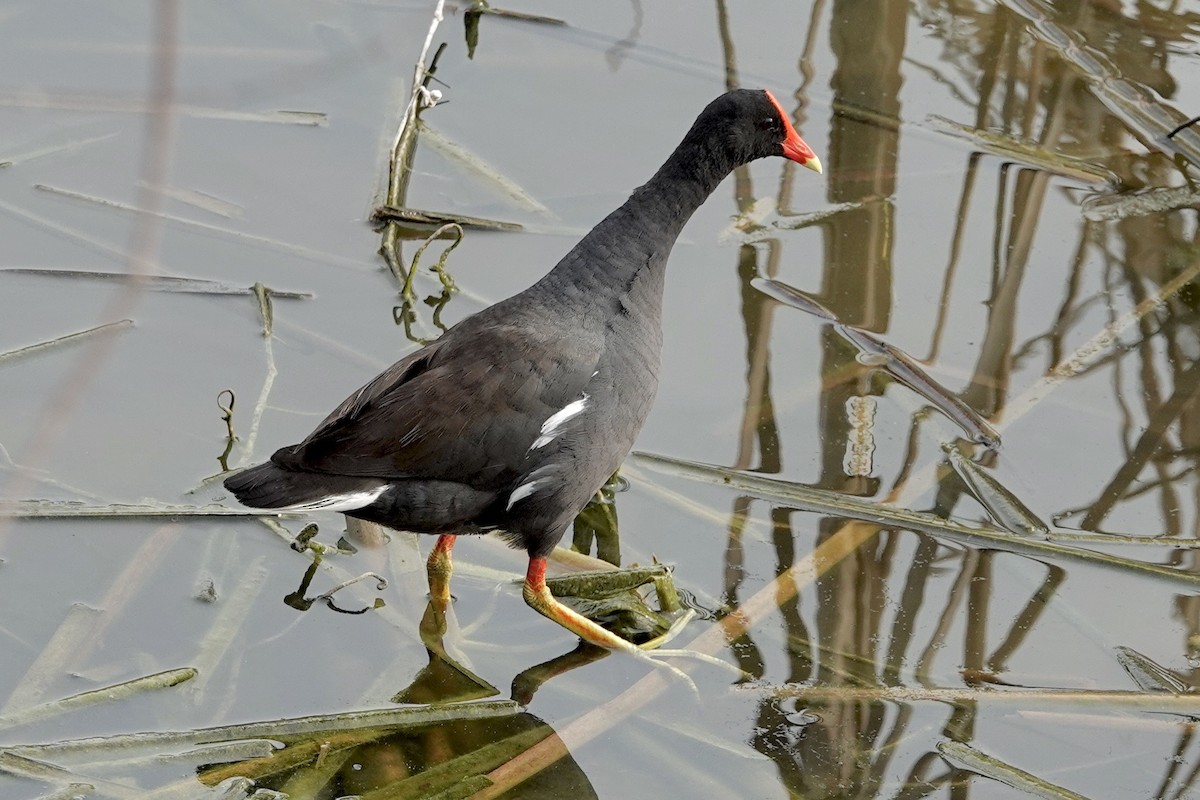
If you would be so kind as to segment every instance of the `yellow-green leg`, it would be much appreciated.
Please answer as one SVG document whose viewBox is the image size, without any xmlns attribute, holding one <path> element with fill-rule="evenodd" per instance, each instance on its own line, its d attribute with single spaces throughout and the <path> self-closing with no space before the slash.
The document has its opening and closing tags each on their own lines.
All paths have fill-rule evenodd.
<svg viewBox="0 0 1200 800">
<path fill-rule="evenodd" d="M 532 608 L 588 642 L 607 649 L 624 652 L 646 661 L 657 667 L 667 670 L 686 683 L 694 694 L 698 694 L 695 684 L 684 672 L 655 658 L 646 650 L 624 639 L 565 606 L 554 598 L 545 583 L 546 559 L 531 556 L 523 589 L 524 600 Z M 741 678 L 744 673 L 708 655 L 686 651 L 660 651 L 656 654 L 667 656 L 691 656 L 737 672 Z M 647 643 L 652 647 L 657 643 Z"/>
<path fill-rule="evenodd" d="M 545 583 L 546 558 L 531 558 L 529 564 L 523 590 L 524 600 L 530 607 L 557 623 L 586 641 L 611 650 L 642 653 L 640 648 L 567 607 L 555 599 Z"/>
</svg>

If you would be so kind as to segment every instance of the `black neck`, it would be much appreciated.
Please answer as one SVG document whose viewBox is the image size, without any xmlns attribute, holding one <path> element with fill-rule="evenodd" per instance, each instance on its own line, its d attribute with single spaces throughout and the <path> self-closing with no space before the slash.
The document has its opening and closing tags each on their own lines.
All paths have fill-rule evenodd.
<svg viewBox="0 0 1200 800">
<path fill-rule="evenodd" d="M 576 245 L 538 285 L 542 288 L 558 292 L 568 283 L 587 293 L 619 293 L 625 291 L 644 269 L 649 268 L 660 281 L 666 259 L 686 222 L 736 165 L 693 129 L 651 179 L 633 192 L 625 203 L 610 214 Z"/>
</svg>

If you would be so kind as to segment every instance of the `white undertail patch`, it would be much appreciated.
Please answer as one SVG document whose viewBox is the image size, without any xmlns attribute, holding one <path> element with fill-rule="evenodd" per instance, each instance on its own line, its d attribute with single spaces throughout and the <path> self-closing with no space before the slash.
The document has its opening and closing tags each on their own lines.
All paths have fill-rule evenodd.
<svg viewBox="0 0 1200 800">
<path fill-rule="evenodd" d="M 343 512 L 361 509 L 375 502 L 388 487 L 384 485 L 370 490 L 340 494 L 330 495 L 310 502 L 295 504 L 277 510 L 283 511 L 313 511 L 317 510 Z"/>
<path fill-rule="evenodd" d="M 529 448 L 531 450 L 542 447 L 549 443 L 560 434 L 566 423 L 580 414 L 585 410 L 590 399 L 589 395 L 584 393 L 581 398 L 570 403 L 546 419 L 541 427 L 539 436 Z"/>
<path fill-rule="evenodd" d="M 506 511 L 511 510 L 514 504 L 530 495 L 538 489 L 540 484 L 544 483 L 546 479 L 536 479 L 519 485 L 511 494 L 506 507 Z"/>
</svg>

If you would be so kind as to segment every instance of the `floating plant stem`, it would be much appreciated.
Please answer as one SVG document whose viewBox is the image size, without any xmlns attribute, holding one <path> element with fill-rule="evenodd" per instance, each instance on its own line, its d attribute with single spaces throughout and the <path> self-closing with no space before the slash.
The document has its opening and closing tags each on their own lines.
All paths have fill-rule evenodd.
<svg viewBox="0 0 1200 800">
<path fill-rule="evenodd" d="M 319 532 L 319 526 L 313 523 L 309 523 L 302 528 L 290 545 L 291 549 L 297 552 L 304 552 L 310 548 L 310 543 Z M 323 548 L 314 551 L 318 557 L 323 553 Z"/>
<path fill-rule="evenodd" d="M 164 275 L 133 276 L 127 273 L 22 267 L 0 267 L 0 273 L 21 274 L 65 278 L 73 280 L 89 280 L 111 281 L 120 283 L 137 281 L 140 288 L 151 291 L 224 295 L 250 295 L 256 292 L 255 287 L 242 287 L 216 281 Z M 282 291 L 264 287 L 264 291 L 273 298 L 290 299 L 312 299 L 315 295 L 310 292 Z"/>
<path fill-rule="evenodd" d="M 95 335 L 111 333 L 131 327 L 134 322 L 129 319 L 120 320 L 69 334 L 50 340 L 8 351 L 0 354 L 0 362 L 19 358 L 67 344 L 71 344 Z"/>
<path fill-rule="evenodd" d="M 1045 541 L 1039 541 L 990 527 L 966 525 L 923 512 L 909 510 L 897 505 L 875 502 L 810 487 L 805 485 L 670 457 L 635 452 L 632 457 L 638 463 L 682 477 L 714 484 L 804 510 L 849 518 L 888 527 L 916 531 L 961 542 L 1043 559 L 1061 558 L 1123 570 L 1194 590 L 1200 588 L 1200 575 L 1175 570 L 1162 566 L 1056 543 L 1054 533 L 1048 534 Z"/>
<path fill-rule="evenodd" d="M 66 786 L 83 786 L 102 789 L 108 797 L 115 797 L 121 800 L 133 800 L 141 796 L 141 792 L 134 787 L 91 778 L 84 778 L 76 773 L 56 765 L 17 754 L 9 748 L 2 748 L 0 752 L 0 772 L 49 783 Z"/>
<path fill-rule="evenodd" d="M 45 795 L 40 796 L 37 800 L 83 800 L 95 791 L 96 787 L 92 784 L 88 783 L 73 782 L 58 790 Z"/>
<path fill-rule="evenodd" d="M 252 458 L 257 437 L 271 391 L 278 373 L 273 350 L 274 337 L 270 335 L 271 319 L 269 305 L 264 315 L 264 347 L 266 370 L 262 386 L 253 411 L 240 462 L 243 465 Z M 262 308 L 260 304 L 260 313 Z"/>
<path fill-rule="evenodd" d="M 993 688 L 959 687 L 879 686 L 831 686 L 787 683 L 768 687 L 748 686 L 737 691 L 762 692 L 771 699 L 802 698 L 814 703 L 873 702 L 906 703 L 931 702 L 959 705 L 993 704 L 1003 706 L 1025 706 L 1042 711 L 1048 707 L 1085 709 L 1093 712 L 1126 713 L 1130 711 L 1183 716 L 1200 716 L 1200 694 L 1119 690 Z"/>
<path fill-rule="evenodd" d="M 0 91 L 0 107 L 13 107 L 27 109 L 58 109 L 88 112 L 147 114 L 157 110 L 152 104 L 127 97 L 106 97 L 93 93 L 83 94 L 49 93 L 40 90 L 36 91 Z M 327 115 L 319 112 L 281 110 L 265 112 L 250 112 L 227 109 L 172 103 L 171 113 L 177 116 L 230 121 L 324 127 L 327 123 Z"/>
<path fill-rule="evenodd" d="M 455 238 L 443 251 L 435 264 L 431 269 L 438 275 L 444 289 L 452 294 L 456 289 L 453 279 L 445 270 L 445 264 L 449 255 L 462 241 L 465 234 L 462 227 L 456 223 L 446 223 L 430 234 L 417 250 L 414 255 L 404 280 L 401 294 L 405 301 L 410 304 L 416 301 L 416 295 L 413 289 L 413 283 L 421 257 L 429 245 L 444 233 L 454 234 Z"/>
<path fill-rule="evenodd" d="M 563 19 L 517 11 L 497 8 L 492 7 L 482 0 L 474 0 L 470 7 L 470 12 L 483 15 L 492 15 L 517 21 L 556 26 L 565 26 L 568 24 Z"/>
<path fill-rule="evenodd" d="M 44 184 L 35 184 L 35 189 L 59 196 L 133 214 L 139 217 L 147 217 L 215 234 L 220 236 L 248 242 L 291 253 L 319 262 L 358 267 L 362 266 L 362 262 L 331 253 L 325 253 L 285 241 L 248 233 L 155 210 L 148 209 L 109 199 Z"/>
<path fill-rule="evenodd" d="M 1164 536 L 1155 534 L 1141 535 L 1114 533 L 1078 533 L 1062 530 L 1051 530 L 1047 536 L 1048 540 L 1066 544 L 1108 546 L 1118 545 L 1189 550 L 1200 549 L 1200 539 L 1189 537 Z"/>
<path fill-rule="evenodd" d="M 218 407 L 222 414 L 221 418 L 226 423 L 226 444 L 224 450 L 217 458 L 223 473 L 229 471 L 228 458 L 237 439 L 233 426 L 233 410 L 236 398 L 235 393 L 230 389 L 225 389 L 218 393 Z M 228 404 L 223 403 L 221 397 L 228 395 Z"/>
<path fill-rule="evenodd" d="M 109 702 L 118 701 L 149 691 L 169 688 L 194 678 L 197 674 L 194 668 L 180 668 L 166 671 L 74 695 L 58 700 L 0 715 L 0 728 L 7 728 L 51 718 L 78 709 Z"/>
<path fill-rule="evenodd" d="M 250 759 L 273 758 L 278 751 L 278 743 L 265 738 L 261 739 L 250 739 L 218 744 L 205 744 L 176 753 L 161 754 L 153 758 L 154 764 L 164 764 L 181 763 L 195 765 L 206 765 L 239 762 L 244 762 Z"/>
<path fill-rule="evenodd" d="M 324 600 L 330 607 L 340 611 L 332 602 L 332 596 L 336 593 L 347 587 L 366 580 L 373 579 L 376 581 L 376 590 L 381 591 L 387 588 L 388 582 L 386 579 L 374 572 L 368 572 L 345 580 L 318 596 L 317 600 Z"/>
<path fill-rule="evenodd" d="M 273 312 L 269 290 L 260 282 L 256 282 L 251 288 L 253 293 L 257 300 L 261 319 L 263 324 L 262 331 L 263 336 L 270 337 L 272 333 L 273 319 Z"/>
<path fill-rule="evenodd" d="M 937 115 L 930 115 L 925 120 L 932 128 L 968 141 L 979 150 L 1038 169 L 1091 184 L 1107 184 L 1115 187 L 1119 182 L 1117 176 L 1109 171 L 1058 152 L 1047 150 L 1036 143 L 1024 141 L 1008 134 L 968 127 Z"/>
<path fill-rule="evenodd" d="M 299 776 L 324 772 L 327 767 L 344 763 L 344 757 L 355 755 L 355 747 L 388 736 L 391 730 L 381 727 L 367 727 L 351 731 L 333 732 L 319 731 L 304 737 L 288 736 L 286 746 L 263 757 L 223 765 L 206 767 L 196 776 L 205 786 L 213 786 L 232 777 L 243 776 L 259 781 L 266 777 L 281 774 L 313 762 L 311 766 L 296 771 L 288 780 L 288 784 L 308 782 Z M 318 797 L 316 791 L 299 797 Z"/>
<path fill-rule="evenodd" d="M 1025 793 L 1050 800 L 1088 800 L 1084 796 L 1055 785 L 962 743 L 950 740 L 943 740 L 936 745 L 939 753 L 954 766 L 974 772 L 1002 783 Z"/>
<path fill-rule="evenodd" d="M 955 423 L 973 440 L 993 450 L 1000 446 L 1000 434 L 971 407 L 928 375 L 922 366 L 900 349 L 863 330 L 841 323 L 833 313 L 807 294 L 784 283 L 769 278 L 754 278 L 752 286 L 781 303 L 813 315 L 832 324 L 836 332 L 860 350 L 860 361 L 867 365 L 880 368 L 918 394 Z"/>
<path fill-rule="evenodd" d="M 138 505 L 129 504 L 89 505 L 80 503 L 52 501 L 26 501 L 22 502 L 0 502 L 0 517 L 32 520 L 37 519 L 94 519 L 98 518 L 119 519 L 161 518 L 262 517 L 298 516 L 299 512 L 281 511 L 277 509 L 250 509 L 219 506 Z"/>
<path fill-rule="evenodd" d="M 1020 499 L 977 463 L 963 454 L 954 444 L 944 444 L 942 448 L 954 470 L 970 490 L 973 497 L 981 503 L 1000 526 L 1017 535 L 1040 539 L 1048 538 L 1049 526 L 1034 514 Z"/>
<path fill-rule="evenodd" d="M 423 108 L 435 105 L 440 98 L 440 94 L 429 91 L 427 86 L 436 69 L 436 62 L 445 48 L 445 42 L 438 48 L 430 65 L 426 67 L 426 60 L 437 29 L 443 18 L 445 0 L 437 0 L 433 10 L 430 26 L 415 64 L 409 99 L 404 109 L 391 149 L 385 205 L 395 207 L 404 207 L 412 161 L 416 147 L 418 114 Z M 394 222 L 389 222 L 383 227 L 381 253 L 387 265 L 397 280 L 404 280 L 396 245 L 399 237 L 398 225 Z"/>
<path fill-rule="evenodd" d="M 636 567 L 624 569 L 612 569 L 573 573 L 568 575 L 546 579 L 546 585 L 555 596 L 584 597 L 595 597 L 635 589 L 662 576 L 669 575 L 670 569 L 663 564 L 646 567 Z"/>
<path fill-rule="evenodd" d="M 17 163 L 24 163 L 49 156 L 64 153 L 72 153 L 92 144 L 102 142 L 117 136 L 119 132 L 114 132 L 80 140 L 73 140 L 56 144 L 39 146 L 35 149 L 11 155 L 9 160 L 0 163 L 0 167 L 7 166 Z"/>
<path fill-rule="evenodd" d="M 513 232 L 523 230 L 523 226 L 518 223 L 496 220 L 455 213 L 420 210 L 406 207 L 380 206 L 373 211 L 372 218 L 376 221 L 406 223 L 423 226 L 443 226 L 449 223 L 459 224 L 464 227 L 484 230 Z"/>
<path fill-rule="evenodd" d="M 1055 53 L 1065 62 L 1071 64 L 1088 83 L 1093 95 L 1149 147 L 1155 148 L 1169 157 L 1182 156 L 1193 164 L 1200 164 L 1200 136 L 1188 129 L 1187 116 L 1166 102 L 1158 92 L 1126 77 L 1127 73 L 1114 63 L 1110 55 L 1087 41 L 1083 33 L 1075 27 L 1068 11 L 1059 9 L 1042 0 L 1001 0 L 1001 5 L 1017 17 L 1026 21 L 1029 29 L 1040 43 Z"/>
<path fill-rule="evenodd" d="M 364 794 L 362 800 L 417 800 L 428 798 L 453 787 L 467 776 L 473 777 L 489 771 L 510 760 L 555 733 L 549 725 L 541 724 L 535 727 L 484 746 L 431 767 L 421 772 Z"/>
<path fill-rule="evenodd" d="M 956 424 L 973 440 L 993 450 L 1000 447 L 1000 434 L 970 406 L 931 377 L 915 360 L 899 349 L 860 329 L 838 323 L 833 328 L 844 338 L 856 346 L 869 359 L 866 363 L 881 368 L 889 375 L 910 388 Z"/>
<path fill-rule="evenodd" d="M 1145 692 L 1167 692 L 1175 694 L 1185 694 L 1193 691 L 1193 688 L 1180 679 L 1178 675 L 1137 651 L 1125 646 L 1115 647 L 1117 661 L 1131 678 Z"/>
<path fill-rule="evenodd" d="M 322 797 L 324 789 L 335 781 L 350 759 L 356 756 L 357 752 L 355 748 L 346 746 L 334 751 L 329 740 L 321 743 L 312 764 L 292 771 L 279 787 L 280 793 L 290 798 L 317 798 Z M 279 774 L 282 769 L 273 774 Z M 288 750 L 295 749 L 289 746 Z M 273 761 L 277 756 L 272 756 Z"/>
<path fill-rule="evenodd" d="M 484 775 L 477 775 L 464 778 L 442 792 L 430 797 L 429 800 L 467 800 L 482 791 L 489 788 L 493 785 L 492 781 Z"/>
<path fill-rule="evenodd" d="M 750 211 L 738 216 L 729 226 L 718 234 L 718 241 L 722 243 L 752 244 L 775 237 L 778 231 L 798 231 L 844 214 L 848 211 L 866 208 L 871 203 L 858 201 L 836 204 L 816 211 L 781 213 L 773 201 L 767 205 L 759 206 L 765 202 L 760 200 Z M 755 279 L 767 281 L 772 279 Z"/>
<path fill-rule="evenodd" d="M 74 603 L 69 607 L 65 618 L 10 694 L 0 713 L 5 716 L 23 713 L 32 706 L 41 703 L 52 681 L 68 671 L 80 648 L 80 643 L 86 640 L 103 615 L 103 611 L 81 603 Z"/>
<path fill-rule="evenodd" d="M 423 141 L 462 167 L 466 173 L 478 179 L 495 194 L 521 210 L 552 219 L 557 218 L 554 213 L 525 189 L 480 156 L 423 121 L 418 122 Z"/>
<path fill-rule="evenodd" d="M 15 205 L 0 201 L 0 210 L 15 218 L 28 222 L 52 232 L 59 236 L 82 245 L 115 261 L 122 263 L 126 263 L 126 253 L 121 248 L 102 240 L 93 238 L 50 218 L 35 214 Z"/>
<path fill-rule="evenodd" d="M 1200 191 L 1188 186 L 1162 188 L 1158 187 L 1137 191 L 1115 194 L 1097 194 L 1087 197 L 1080 205 L 1081 213 L 1087 221 L 1113 221 L 1161 213 L 1183 208 L 1193 208 L 1200 204 Z"/>
<path fill-rule="evenodd" d="M 775 279 L 756 277 L 750 281 L 752 287 L 775 300 L 830 322 L 839 322 L 836 315 L 808 294 Z"/>
<path fill-rule="evenodd" d="M 449 705 L 408 707 L 391 707 L 334 714 L 270 720 L 174 732 L 149 732 L 60 741 L 45 744 L 7 747 L 9 751 L 29 758 L 47 758 L 59 756 L 116 752 L 128 750 L 182 745 L 195 746 L 217 742 L 264 738 L 276 740 L 291 737 L 308 737 L 373 728 L 386 728 L 396 730 L 412 730 L 457 720 L 472 720 L 511 716 L 519 710 L 517 704 L 509 699 Z"/>
<path fill-rule="evenodd" d="M 139 182 L 139 186 L 144 186 L 157 193 L 207 212 L 229 219 L 241 216 L 243 208 L 235 203 L 229 202 L 197 190 L 182 189 L 170 186 L 152 186 Z"/>
</svg>

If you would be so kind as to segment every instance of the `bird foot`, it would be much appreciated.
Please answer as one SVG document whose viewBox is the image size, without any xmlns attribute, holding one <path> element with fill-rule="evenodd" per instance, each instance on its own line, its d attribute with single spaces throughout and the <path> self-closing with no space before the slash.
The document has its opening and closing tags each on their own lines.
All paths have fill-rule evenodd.
<svg viewBox="0 0 1200 800">
<path fill-rule="evenodd" d="M 665 633 L 637 646 L 644 651 L 653 651 L 656 656 L 663 657 L 685 657 L 700 661 L 722 669 L 735 676 L 740 680 L 748 680 L 753 677 L 738 667 L 711 655 L 692 650 L 682 649 L 660 649 L 663 645 L 676 638 L 682 631 L 688 622 L 695 617 L 695 610 L 690 609 L 675 621 Z"/>
<path fill-rule="evenodd" d="M 648 641 L 642 643 L 638 646 L 644 650 L 654 650 L 671 641 L 679 635 L 687 624 L 695 617 L 696 613 L 694 609 L 688 609 L 686 612 L 673 622 L 667 631 L 660 635 Z"/>
<path fill-rule="evenodd" d="M 544 582 L 544 561 L 531 560 L 530 570 L 523 588 L 523 597 L 530 607 L 574 633 L 584 640 L 609 650 L 625 653 L 653 666 L 671 673 L 673 677 L 684 681 L 694 695 L 698 698 L 699 692 L 694 682 L 685 672 L 657 658 L 648 651 L 626 640 L 567 607 L 554 598 Z"/>
<path fill-rule="evenodd" d="M 740 680 L 751 680 L 753 676 L 736 666 L 714 656 L 694 650 L 682 649 L 659 649 L 652 652 L 657 657 L 681 657 L 690 658 L 720 668 Z"/>
<path fill-rule="evenodd" d="M 682 670 L 660 659 L 667 657 L 687 657 L 720 667 L 742 679 L 749 677 L 744 671 L 713 656 L 689 650 L 664 650 L 659 648 L 677 636 L 694 615 L 694 611 L 690 611 L 674 622 L 664 634 L 639 646 L 619 636 L 564 605 L 554 597 L 544 582 L 545 560 L 531 559 L 523 590 L 523 598 L 530 607 L 574 633 L 582 639 L 609 650 L 625 653 L 666 671 L 685 682 L 698 698 L 698 689 L 690 677 Z"/>
</svg>

